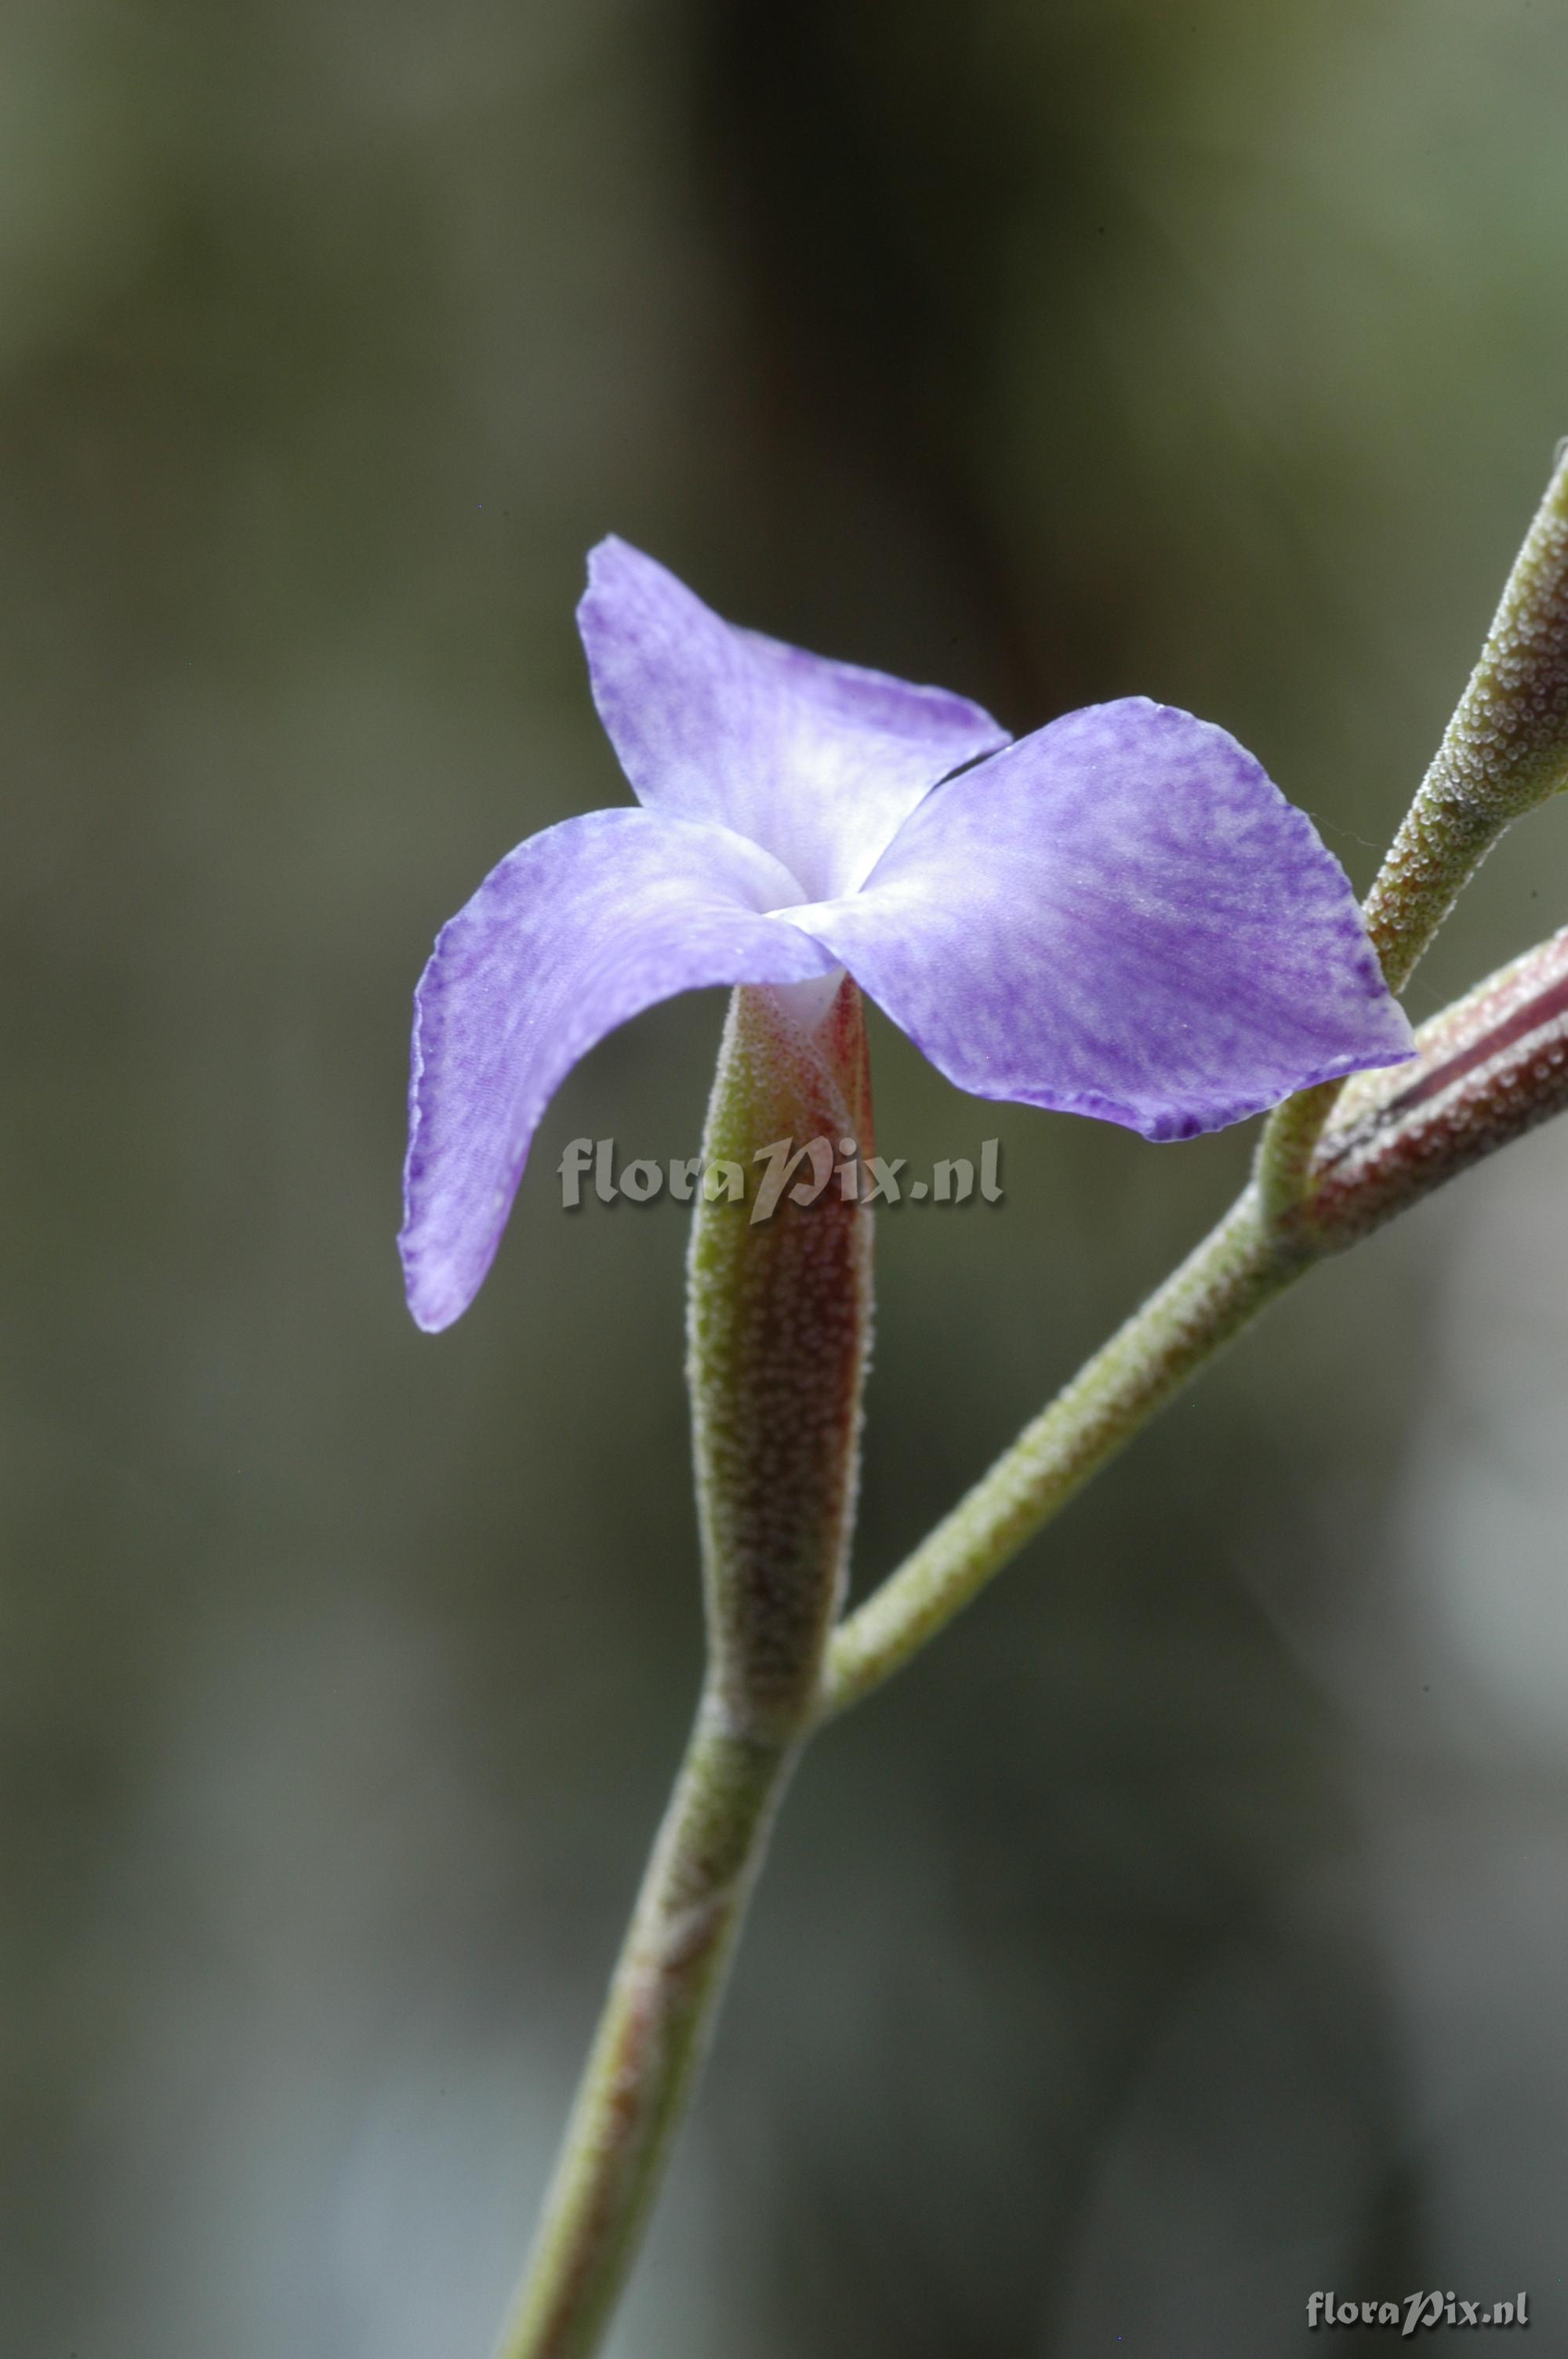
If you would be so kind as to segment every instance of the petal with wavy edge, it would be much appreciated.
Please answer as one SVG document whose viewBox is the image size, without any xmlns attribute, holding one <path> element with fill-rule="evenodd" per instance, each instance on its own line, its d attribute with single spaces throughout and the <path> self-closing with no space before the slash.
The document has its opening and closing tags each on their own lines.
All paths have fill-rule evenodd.
<svg viewBox="0 0 1568 2359">
<path fill-rule="evenodd" d="M 611 1029 L 649 1006 L 686 989 L 724 983 L 795 984 L 832 972 L 832 957 L 770 909 L 800 897 L 799 883 L 762 849 L 721 829 L 632 809 L 574 817 L 517 846 L 442 930 L 416 992 L 402 1252 L 410 1309 L 418 1325 L 434 1332 L 450 1324 L 470 1302 L 492 1261 L 542 1111 L 568 1070 Z"/>
<path fill-rule="evenodd" d="M 959 696 L 814 656 L 724 622 L 662 566 L 613 537 L 593 549 L 579 620 L 598 711 L 638 799 L 648 808 L 728 827 L 774 853 L 816 898 L 853 891 L 926 791 L 962 765 L 1006 742 L 1007 734 L 984 710 Z"/>
<path fill-rule="evenodd" d="M 1223 730 L 1140 697 L 1076 711 L 950 781 L 914 811 L 858 895 L 787 912 L 830 951 L 947 1077 L 976 1094 L 1099 1116 L 1162 1140 L 1191 1136 L 1249 1115 L 1314 1082 L 1410 1055 L 1412 1033 L 1384 984 L 1344 871 L 1251 756 Z"/>
</svg>

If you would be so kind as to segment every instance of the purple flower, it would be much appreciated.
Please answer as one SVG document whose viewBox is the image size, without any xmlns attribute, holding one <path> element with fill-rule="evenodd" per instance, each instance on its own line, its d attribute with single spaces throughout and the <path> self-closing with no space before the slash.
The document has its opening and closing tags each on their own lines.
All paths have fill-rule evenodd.
<svg viewBox="0 0 1568 2359">
<path fill-rule="evenodd" d="M 654 560 L 612 538 L 594 549 L 579 619 L 598 710 L 640 804 L 570 818 L 518 845 L 441 932 L 416 992 L 403 1253 L 410 1308 L 422 1328 L 441 1330 L 467 1309 L 492 1261 L 543 1110 L 568 1071 L 615 1026 L 675 992 L 709 984 L 804 984 L 847 970 L 954 1082 L 977 1094 L 1111 1119 L 1159 1140 L 1188 1136 L 1250 1115 L 1308 1084 L 1407 1057 L 1412 1034 L 1385 986 L 1343 870 L 1254 759 L 1222 729 L 1138 697 L 1077 710 L 1014 744 L 982 709 L 958 696 L 815 657 L 723 622 Z"/>
</svg>

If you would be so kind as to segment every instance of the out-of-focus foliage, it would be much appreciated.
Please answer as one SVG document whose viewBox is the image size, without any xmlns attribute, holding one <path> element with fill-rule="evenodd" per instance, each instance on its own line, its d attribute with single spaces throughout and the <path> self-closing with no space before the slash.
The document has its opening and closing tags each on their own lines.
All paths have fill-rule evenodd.
<svg viewBox="0 0 1568 2359">
<path fill-rule="evenodd" d="M 1067 703 L 1141 690 L 1222 721 L 1256 749 L 1363 883 L 1445 719 L 1568 415 L 1568 27 L 1530 0 L 1049 5 L 457 0 L 12 0 L 0 36 L 0 739 L 4 753 L 0 1712 L 5 1871 L 0 2344 L 118 2359 L 414 2359 L 482 2352 L 512 2271 L 696 1679 L 697 1636 L 679 1338 L 681 1218 L 672 1206 L 559 1211 L 552 1165 L 581 1133 L 652 1158 L 693 1150 L 720 1010 L 711 996 L 657 1011 L 598 1051 L 553 1108 L 496 1273 L 470 1317 L 434 1343 L 405 1320 L 394 1254 L 408 994 L 434 929 L 520 835 L 624 792 L 591 714 L 570 622 L 586 546 L 612 527 L 664 556 L 724 611 L 796 641 L 978 694 L 1022 730 Z M 703 2102 L 616 2348 L 627 2358 L 968 2359 L 1127 2349 L 1238 2359 L 1295 2349 L 1307 2293 L 1533 2292 L 1560 2321 L 1568 1618 L 1563 1594 L 1566 1141 L 1547 1133 L 1292 1301 L 1067 1518 L 900 1688 L 821 1745 L 791 1801 Z M 1227 1197 L 1247 1139 L 1155 1150 L 1109 1129 L 963 1100 L 883 1026 L 875 1042 L 881 1138 L 918 1164 L 1003 1137 L 1004 1203 L 886 1217 L 862 1563 L 883 1570 Z M 1563 918 L 1568 842 L 1550 812 L 1497 857 L 1414 990 L 1416 1013 Z"/>
</svg>

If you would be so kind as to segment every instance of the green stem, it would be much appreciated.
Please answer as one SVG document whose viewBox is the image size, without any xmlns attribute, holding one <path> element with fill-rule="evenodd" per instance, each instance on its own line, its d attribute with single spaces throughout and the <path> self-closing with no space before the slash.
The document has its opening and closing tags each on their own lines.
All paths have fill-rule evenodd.
<svg viewBox="0 0 1568 2359">
<path fill-rule="evenodd" d="M 496 2359 L 585 2359 L 596 2349 L 630 2267 L 706 2047 L 745 1908 L 795 1748 L 736 1735 L 705 1698 L 635 1908 L 568 2127 L 529 2267 Z"/>
<path fill-rule="evenodd" d="M 1359 1076 L 1353 1082 L 1316 1153 L 1297 1217 L 1286 1225 L 1268 1218 L 1250 1187 L 1206 1241 L 1073 1380 L 898 1571 L 838 1627 L 830 1647 L 820 1710 L 824 1718 L 858 1701 L 909 1660 L 1225 1345 L 1318 1259 L 1343 1251 L 1526 1132 L 1568 1108 L 1568 928 L 1493 975 L 1420 1029 L 1412 1062 Z"/>
<path fill-rule="evenodd" d="M 1270 1234 L 1250 1190 L 1164 1286 L 1126 1323 L 889 1580 L 838 1627 L 829 1652 L 823 1711 L 836 1713 L 856 1702 L 896 1671 L 1067 1503 L 1217 1352 L 1308 1266 L 1313 1255 Z"/>
<path fill-rule="evenodd" d="M 688 1355 L 708 1651 L 702 1710 L 647 1872 L 568 2127 L 537 2241 L 497 2359 L 590 2359 L 629 2270 L 696 2080 L 775 1805 L 816 1712 L 825 1654 L 845 1587 L 871 1316 L 871 1213 L 837 1190 L 816 1194 L 797 1176 L 763 1205 L 755 1166 L 779 1169 L 777 1147 L 855 1137 L 869 1152 L 871 1129 L 863 1013 L 858 990 L 846 981 L 826 1010 L 765 988 L 737 989 L 725 1031 L 703 1145 L 706 1169 L 753 1181 L 752 1195 L 705 1187 L 695 1218 L 688 1266 Z"/>
<path fill-rule="evenodd" d="M 1512 570 L 1481 654 L 1439 749 L 1380 868 L 1365 908 L 1366 923 L 1390 991 L 1400 993 L 1467 882 L 1512 821 L 1568 786 L 1568 451 L 1566 444 Z M 1335 1081 L 1299 1093 L 1274 1112 L 1263 1132 L 1257 1163 L 1262 1209 L 1271 1220 L 1288 1220 L 1307 1190 L 1317 1144 L 1344 1083 Z"/>
</svg>

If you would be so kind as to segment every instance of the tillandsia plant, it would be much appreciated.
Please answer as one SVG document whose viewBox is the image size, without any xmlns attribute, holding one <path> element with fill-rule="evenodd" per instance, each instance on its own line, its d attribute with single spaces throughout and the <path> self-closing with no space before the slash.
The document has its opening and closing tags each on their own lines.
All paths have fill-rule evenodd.
<svg viewBox="0 0 1568 2359">
<path fill-rule="evenodd" d="M 1568 929 L 1522 956 L 1413 1035 L 1395 998 L 1474 869 L 1510 821 L 1568 785 L 1568 451 L 1518 558 L 1474 676 L 1362 911 L 1312 826 L 1223 729 L 1139 698 L 1074 712 L 1016 743 L 966 699 L 811 656 L 723 623 L 661 567 L 614 539 L 595 550 L 579 619 L 595 700 L 639 805 L 571 819 L 518 846 L 443 930 L 417 990 L 403 1254 L 411 1310 L 424 1328 L 445 1328 L 470 1303 L 494 1256 L 540 1115 L 567 1071 L 613 1027 L 680 989 L 734 986 L 708 1116 L 689 1256 L 688 1354 L 708 1658 L 694 1731 L 620 1959 L 500 2359 L 584 2359 L 605 2332 L 692 2088 L 775 1806 L 809 1736 L 899 1669 L 1254 1315 L 1303 1273 L 1568 1103 Z M 871 1313 L 871 1208 L 849 1175 L 873 1151 L 862 989 L 963 1089 L 1183 1138 L 1271 1108 L 1251 1182 L 1227 1217 L 883 1584 L 845 1614 Z M 846 1161 L 782 1190 L 768 1220 L 710 1175 L 770 1163 L 788 1141 L 827 1142 Z"/>
</svg>

